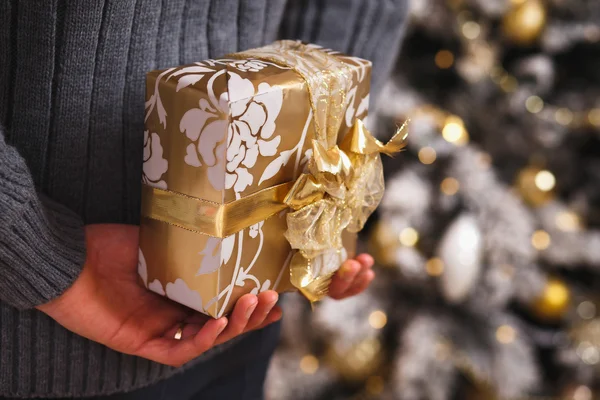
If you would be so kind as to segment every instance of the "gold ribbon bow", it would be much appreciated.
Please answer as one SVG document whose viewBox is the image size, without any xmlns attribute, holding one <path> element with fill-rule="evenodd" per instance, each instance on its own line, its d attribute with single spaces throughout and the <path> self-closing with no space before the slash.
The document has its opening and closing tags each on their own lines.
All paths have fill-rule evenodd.
<svg viewBox="0 0 600 400">
<path fill-rule="evenodd" d="M 358 232 L 363 228 L 366 221 L 379 204 L 384 192 L 383 170 L 380 153 L 393 155 L 405 147 L 406 131 L 404 124 L 387 144 L 383 144 L 371 135 L 361 120 L 357 120 L 340 144 L 327 149 L 318 140 L 313 140 L 313 157 L 308 164 L 308 172 L 301 175 L 285 198 L 283 202 L 295 211 L 287 214 L 287 229 L 285 236 L 293 249 L 298 249 L 292 260 L 290 270 L 292 284 L 296 287 L 312 302 L 318 301 L 326 295 L 331 279 L 343 260 L 342 232 L 346 229 L 351 232 Z"/>
</svg>

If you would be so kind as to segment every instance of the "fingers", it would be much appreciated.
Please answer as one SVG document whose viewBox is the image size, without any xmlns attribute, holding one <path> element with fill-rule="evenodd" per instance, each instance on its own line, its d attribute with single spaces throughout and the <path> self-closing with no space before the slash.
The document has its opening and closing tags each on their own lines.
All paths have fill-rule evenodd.
<svg viewBox="0 0 600 400">
<path fill-rule="evenodd" d="M 217 340 L 217 344 L 223 343 L 245 332 L 255 329 L 264 323 L 267 317 L 277 302 L 278 298 L 278 294 L 274 291 L 266 291 L 256 296 L 248 294 L 241 297 L 238 301 L 230 317 L 230 322 L 227 328 Z"/>
<path fill-rule="evenodd" d="M 329 296 L 335 299 L 341 299 L 358 294 L 366 289 L 375 276 L 374 272 L 371 269 L 374 263 L 373 258 L 367 254 L 362 254 L 351 260 L 347 260 L 336 274 L 333 279 L 329 289 Z"/>
<path fill-rule="evenodd" d="M 374 259 L 371 255 L 364 253 L 366 254 L 361 254 L 356 257 L 356 259 L 360 262 L 362 266 L 368 268 L 372 268 L 374 264 Z"/>
<path fill-rule="evenodd" d="M 348 290 L 353 283 L 356 277 L 360 272 L 361 268 L 361 264 L 356 260 L 346 260 L 342 265 L 338 271 L 334 276 L 330 285 L 329 290 L 329 296 L 335 299 L 343 298 L 344 293 Z"/>
<path fill-rule="evenodd" d="M 197 357 L 214 346 L 219 336 L 225 329 L 228 323 L 227 317 L 214 320 L 208 320 L 193 336 L 179 340 L 167 337 L 163 337 L 151 340 L 144 344 L 138 351 L 136 355 L 164 364 L 174 366 L 180 366 Z M 191 327 L 189 332 L 195 327 Z"/>
<path fill-rule="evenodd" d="M 263 328 L 281 319 L 283 313 L 281 307 L 280 307 L 276 305 L 267 316 L 264 320 L 264 322 L 253 329 L 254 330 L 258 330 Z"/>
<path fill-rule="evenodd" d="M 260 326 L 263 325 L 266 319 L 274 308 L 275 307 L 279 297 L 275 291 L 266 291 L 258 295 L 259 304 L 255 311 L 248 322 L 248 330 L 256 329 Z"/>
<path fill-rule="evenodd" d="M 371 270 L 367 270 L 359 275 L 356 279 L 354 283 L 345 293 L 345 297 L 349 297 L 357 295 L 363 292 L 369 285 L 375 277 L 375 273 Z"/>
<path fill-rule="evenodd" d="M 246 294 L 239 299 L 236 304 L 233 311 L 230 316 L 230 321 L 226 330 L 218 337 L 217 344 L 223 343 L 243 333 L 250 318 L 257 307 L 259 302 L 256 295 Z"/>
</svg>

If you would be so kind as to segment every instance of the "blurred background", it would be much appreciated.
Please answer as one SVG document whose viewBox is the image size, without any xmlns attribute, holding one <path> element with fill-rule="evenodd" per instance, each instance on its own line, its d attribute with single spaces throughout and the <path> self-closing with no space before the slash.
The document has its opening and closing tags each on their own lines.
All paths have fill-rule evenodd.
<svg viewBox="0 0 600 400">
<path fill-rule="evenodd" d="M 282 342 L 269 372 L 267 391 L 268 400 L 328 399 L 476 400 L 585 400 L 600 399 L 600 113 L 600 0 L 413 0 L 411 15 L 394 75 L 388 83 L 368 124 L 381 139 L 386 139 L 409 117 L 409 148 L 394 159 L 385 159 L 387 192 L 380 208 L 363 233 L 361 246 L 376 257 L 378 278 L 366 294 L 341 302 L 325 301 L 312 312 L 301 296 L 287 296 Z"/>
</svg>

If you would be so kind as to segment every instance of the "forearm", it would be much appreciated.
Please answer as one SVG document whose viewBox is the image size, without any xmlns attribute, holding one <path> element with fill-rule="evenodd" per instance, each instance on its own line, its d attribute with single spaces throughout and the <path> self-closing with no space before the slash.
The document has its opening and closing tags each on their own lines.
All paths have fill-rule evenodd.
<svg viewBox="0 0 600 400">
<path fill-rule="evenodd" d="M 31 308 L 44 303 L 60 295 L 77 277 L 85 259 L 84 234 L 81 219 L 68 209 L 37 193 L 25 161 L 16 150 L 5 142 L 3 130 L 0 126 L 0 300 L 20 309 Z"/>
</svg>

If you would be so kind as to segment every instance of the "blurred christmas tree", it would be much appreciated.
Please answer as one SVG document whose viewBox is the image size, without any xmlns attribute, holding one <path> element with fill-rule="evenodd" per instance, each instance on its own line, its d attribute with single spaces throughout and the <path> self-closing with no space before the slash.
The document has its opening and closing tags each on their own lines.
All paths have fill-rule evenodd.
<svg viewBox="0 0 600 400">
<path fill-rule="evenodd" d="M 343 302 L 325 301 L 312 313 L 300 297 L 289 296 L 284 324 L 283 343 L 274 360 L 267 384 L 268 400 L 327 399 L 478 400 L 507 399 L 551 399 L 592 400 L 600 396 L 600 0 L 414 0 L 410 24 L 394 76 L 379 101 L 378 114 L 370 116 L 372 130 L 382 136 L 407 118 L 411 119 L 408 151 L 386 163 L 387 193 L 364 238 L 365 245 L 377 259 L 378 278 L 367 294 Z"/>
</svg>

